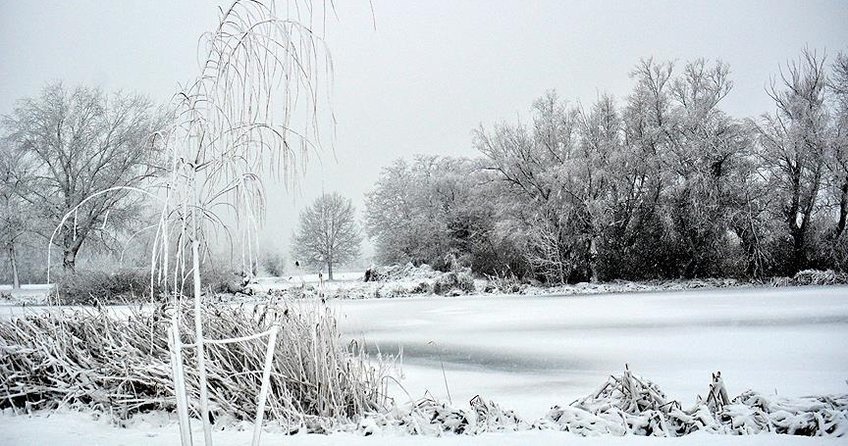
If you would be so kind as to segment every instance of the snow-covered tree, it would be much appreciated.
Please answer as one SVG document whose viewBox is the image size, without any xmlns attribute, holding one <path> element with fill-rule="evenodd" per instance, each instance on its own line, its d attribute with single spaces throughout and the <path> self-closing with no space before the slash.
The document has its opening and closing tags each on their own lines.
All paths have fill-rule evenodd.
<svg viewBox="0 0 848 446">
<path fill-rule="evenodd" d="M 831 171 L 832 177 L 831 185 L 838 204 L 838 217 L 834 233 L 836 238 L 840 238 L 845 231 L 848 220 L 848 55 L 839 53 L 832 67 L 831 88 L 835 104 L 834 125 L 831 149 L 828 154 L 828 166 Z"/>
<path fill-rule="evenodd" d="M 434 201 L 435 197 L 431 194 L 434 180 L 439 175 L 435 173 L 437 161 L 436 157 L 417 157 L 410 162 L 400 159 L 383 169 L 375 186 L 366 196 L 366 211 L 365 224 L 367 233 L 374 243 L 377 261 L 386 264 L 411 262 L 415 264 L 431 263 L 434 259 L 447 254 L 447 229 L 443 218 L 439 217 L 440 208 Z"/>
<path fill-rule="evenodd" d="M 775 217 L 783 221 L 791 242 L 786 268 L 791 274 L 809 266 L 811 239 L 815 214 L 821 204 L 819 200 L 825 173 L 825 156 L 828 144 L 829 118 L 825 100 L 827 82 L 824 57 L 806 48 L 798 60 L 790 63 L 781 71 L 779 81 L 774 80 L 768 92 L 776 107 L 776 112 L 763 116 L 759 128 L 760 159 L 778 208 L 774 209 Z"/>
<path fill-rule="evenodd" d="M 494 233 L 494 211 L 498 203 L 496 191 L 487 187 L 488 175 L 481 170 L 478 162 L 463 158 L 417 156 L 409 161 L 400 159 L 383 169 L 376 185 L 366 196 L 366 229 L 375 246 L 375 253 L 378 261 L 385 264 L 426 263 L 437 269 L 452 268 L 455 258 L 459 265 L 469 266 L 482 273 L 494 273 L 501 270 L 502 263 L 498 258 L 511 250 L 498 248 Z"/>
<path fill-rule="evenodd" d="M 592 276 L 591 263 L 592 226 L 588 207 L 594 186 L 590 180 L 591 172 L 578 145 L 578 111 L 559 99 L 555 92 L 551 91 L 534 102 L 532 125 L 499 123 L 491 131 L 482 127 L 474 132 L 474 145 L 484 156 L 484 168 L 492 173 L 494 181 L 499 183 L 504 200 L 499 207 L 501 225 L 512 238 L 512 244 L 522 249 L 525 259 L 536 274 L 552 282 L 588 280 Z"/>
<path fill-rule="evenodd" d="M 829 175 L 826 182 L 830 207 L 835 210 L 836 217 L 833 226 L 825 230 L 825 247 L 829 251 L 828 256 L 838 267 L 843 269 L 848 268 L 848 231 L 846 227 L 848 220 L 848 55 L 841 53 L 835 58 L 831 68 L 829 90 L 832 100 L 832 111 L 833 119 L 829 149 L 826 154 L 826 163 Z"/>
<path fill-rule="evenodd" d="M 295 234 L 292 245 L 294 257 L 302 262 L 327 266 L 329 280 L 333 280 L 333 266 L 352 260 L 359 255 L 361 240 L 360 230 L 356 222 L 355 210 L 350 199 L 343 197 L 337 193 L 323 194 L 304 210 L 300 214 L 299 225 Z"/>
<path fill-rule="evenodd" d="M 137 186 L 157 172 L 158 156 L 152 137 L 162 122 L 151 101 L 140 95 L 120 93 L 108 95 L 99 89 L 82 87 L 69 89 L 60 83 L 53 83 L 46 86 L 38 97 L 21 99 L 12 113 L 3 118 L 3 124 L 14 149 L 20 151 L 31 166 L 30 177 L 25 180 L 26 193 L 20 195 L 26 199 L 44 224 L 34 227 L 48 239 L 59 226 L 58 239 L 54 241 L 63 251 L 63 265 L 66 271 L 74 271 L 78 253 L 87 240 L 108 238 L 107 221 L 114 228 L 126 223 L 137 213 L 138 199 L 127 191 L 113 188 Z M 94 194 L 112 189 L 111 193 Z M 74 217 L 65 219 L 70 212 Z"/>
<path fill-rule="evenodd" d="M 399 161 L 386 168 L 368 199 L 367 227 L 382 262 L 434 262 L 445 253 L 472 258 L 470 264 L 479 274 L 509 270 L 552 282 L 744 275 L 750 277 L 794 273 L 806 267 L 844 269 L 848 263 L 848 160 L 848 58 L 840 55 L 831 66 L 831 79 L 826 78 L 824 58 L 805 50 L 799 61 L 788 66 L 770 91 L 778 110 L 758 121 L 731 117 L 720 108 L 723 100 L 731 91 L 730 69 L 725 63 L 696 59 L 679 65 L 646 58 L 631 73 L 634 88 L 621 103 L 604 94 L 588 107 L 570 106 L 552 91 L 533 102 L 531 122 L 501 123 L 475 130 L 473 143 L 482 156 L 478 161 L 420 156 L 411 162 Z"/>
</svg>

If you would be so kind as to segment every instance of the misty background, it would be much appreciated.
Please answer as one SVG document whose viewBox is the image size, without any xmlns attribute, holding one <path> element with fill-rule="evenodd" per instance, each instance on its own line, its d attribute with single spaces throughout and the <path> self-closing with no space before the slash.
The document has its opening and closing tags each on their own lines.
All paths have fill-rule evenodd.
<svg viewBox="0 0 848 446">
<path fill-rule="evenodd" d="M 326 22 L 326 39 L 332 53 L 335 70 L 333 108 L 337 121 L 335 143 L 311 159 L 293 191 L 268 181 L 268 213 L 262 239 L 266 247 L 287 250 L 299 211 L 323 191 L 336 191 L 351 198 L 361 214 L 364 195 L 373 185 L 381 169 L 396 158 L 422 154 L 474 156 L 470 131 L 480 125 L 526 118 L 532 99 L 550 89 L 588 105 L 604 91 L 622 99 L 633 85 L 627 74 L 641 58 L 654 57 L 660 60 L 721 59 L 729 64 L 734 88 L 721 107 L 732 116 L 752 116 L 774 108 L 764 89 L 778 68 L 806 46 L 834 54 L 848 42 L 848 8 L 843 1 L 598 2 L 438 1 L 416 3 L 362 0 L 335 4 L 337 19 Z M 0 21 L 0 114 L 9 113 L 18 98 L 35 96 L 48 81 L 62 80 L 68 85 L 99 85 L 108 91 L 122 89 L 141 92 L 162 104 L 198 72 L 197 46 L 200 35 L 218 23 L 214 5 L 227 6 L 229 1 L 124 1 L 24 2 L 4 1 Z M 366 240 L 364 254 L 372 251 Z"/>
</svg>

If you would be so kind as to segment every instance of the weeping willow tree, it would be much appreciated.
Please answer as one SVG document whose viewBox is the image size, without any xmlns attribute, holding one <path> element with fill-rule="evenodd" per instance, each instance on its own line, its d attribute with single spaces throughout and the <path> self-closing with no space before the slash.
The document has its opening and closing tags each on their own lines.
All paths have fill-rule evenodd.
<svg viewBox="0 0 848 446">
<path fill-rule="evenodd" d="M 263 178 L 273 178 L 291 184 L 295 179 L 295 173 L 322 144 L 321 130 L 334 122 L 329 107 L 332 66 L 329 52 L 321 35 L 313 29 L 323 26 L 327 13 L 325 4 L 314 4 L 309 0 L 287 0 L 276 6 L 273 1 L 237 0 L 229 8 L 221 9 L 219 25 L 201 38 L 202 66 L 199 76 L 174 97 L 172 124 L 156 138 L 170 156 L 166 183 L 159 196 L 163 203 L 152 255 L 153 280 L 170 291 L 175 307 L 169 336 L 183 445 L 191 444 L 182 360 L 182 348 L 195 348 L 200 389 L 200 415 L 203 422 L 205 444 L 211 445 L 211 436 L 204 346 L 209 342 L 238 342 L 246 339 L 204 340 L 202 313 L 204 296 L 200 270 L 210 257 L 209 240 L 222 233 L 239 251 L 243 267 L 249 272 L 258 252 L 257 230 L 263 221 L 265 205 Z M 259 400 L 254 438 L 257 444 L 268 390 L 268 376 L 276 333 L 275 328 L 255 336 L 268 336 L 268 353 Z M 194 344 L 184 345 L 179 331 L 182 306 L 193 298 Z"/>
</svg>

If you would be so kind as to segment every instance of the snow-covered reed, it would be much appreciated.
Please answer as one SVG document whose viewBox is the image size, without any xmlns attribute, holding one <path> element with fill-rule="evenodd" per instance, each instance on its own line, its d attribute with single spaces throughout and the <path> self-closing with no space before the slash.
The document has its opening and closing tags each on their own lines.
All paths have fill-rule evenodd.
<svg viewBox="0 0 848 446">
<path fill-rule="evenodd" d="M 256 413 L 267 349 L 267 338 L 251 339 L 256 334 L 278 327 L 269 380 L 269 392 L 265 411 L 266 419 L 283 423 L 291 429 L 306 425 L 315 431 L 378 410 L 385 405 L 381 362 L 367 359 L 362 351 L 341 341 L 331 311 L 319 301 L 241 307 L 211 306 L 202 308 L 203 325 L 207 336 L 206 355 L 210 417 L 253 421 Z M 63 406 L 95 409 L 122 419 L 149 410 L 175 411 L 176 401 L 168 339 L 161 335 L 171 325 L 173 306 L 158 306 L 153 311 L 127 310 L 129 314 L 116 315 L 113 310 L 98 308 L 43 312 L 0 323 L 0 407 L 24 410 L 51 409 Z M 198 371 L 193 356 L 195 349 L 184 349 L 185 383 L 190 412 L 195 416 L 200 413 Z M 181 319 L 184 348 L 193 343 L 193 310 L 185 305 Z M 211 340 L 225 338 L 249 338 L 239 342 L 218 344 Z"/>
<path fill-rule="evenodd" d="M 441 436 L 445 434 L 474 435 L 490 432 L 540 430 L 553 430 L 569 432 L 580 436 L 625 435 L 669 437 L 680 437 L 699 431 L 714 434 L 744 435 L 768 432 L 787 435 L 845 437 L 848 433 L 848 395 L 833 395 L 790 398 L 766 395 L 749 390 L 732 399 L 728 397 L 720 373 L 713 374 L 706 396 L 689 408 L 683 408 L 679 402 L 668 398 L 656 384 L 631 372 L 627 367 L 622 374 L 612 376 L 596 391 L 567 405 L 553 407 L 540 419 L 525 419 L 518 414 L 478 395 L 469 402 L 470 410 L 430 398 L 426 398 L 362 420 L 356 425 L 348 425 L 346 429 L 368 435 L 383 431 L 401 431 L 415 435 Z"/>
</svg>

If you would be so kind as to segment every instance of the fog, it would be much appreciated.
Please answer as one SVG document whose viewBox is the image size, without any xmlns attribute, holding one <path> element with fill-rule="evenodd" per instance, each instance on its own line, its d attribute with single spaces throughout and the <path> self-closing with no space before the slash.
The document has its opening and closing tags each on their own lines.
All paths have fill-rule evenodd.
<svg viewBox="0 0 848 446">
<path fill-rule="evenodd" d="M 729 113 L 740 117 L 772 110 L 764 88 L 780 66 L 806 46 L 836 53 L 848 44 L 848 9 L 842 1 L 790 2 L 518 2 L 463 1 L 395 2 L 376 0 L 338 3 L 326 22 L 326 37 L 335 65 L 333 109 L 338 122 L 332 147 L 312 159 L 294 191 L 269 183 L 268 224 L 262 238 L 270 245 L 286 249 L 299 210 L 323 190 L 335 190 L 352 198 L 362 212 L 363 198 L 383 166 L 396 158 L 422 153 L 473 157 L 470 131 L 481 123 L 522 118 L 533 99 L 552 88 L 562 96 L 587 103 L 606 91 L 620 98 L 632 87 L 627 74 L 642 57 L 681 61 L 699 57 L 729 62 L 735 87 L 722 106 Z M 197 74 L 197 38 L 216 24 L 217 1 L 146 1 L 4 2 L 0 28 L 0 114 L 10 112 L 17 98 L 35 95 L 46 82 L 59 79 L 71 84 L 96 84 L 108 89 L 137 90 L 165 103 L 178 88 Z"/>
</svg>

